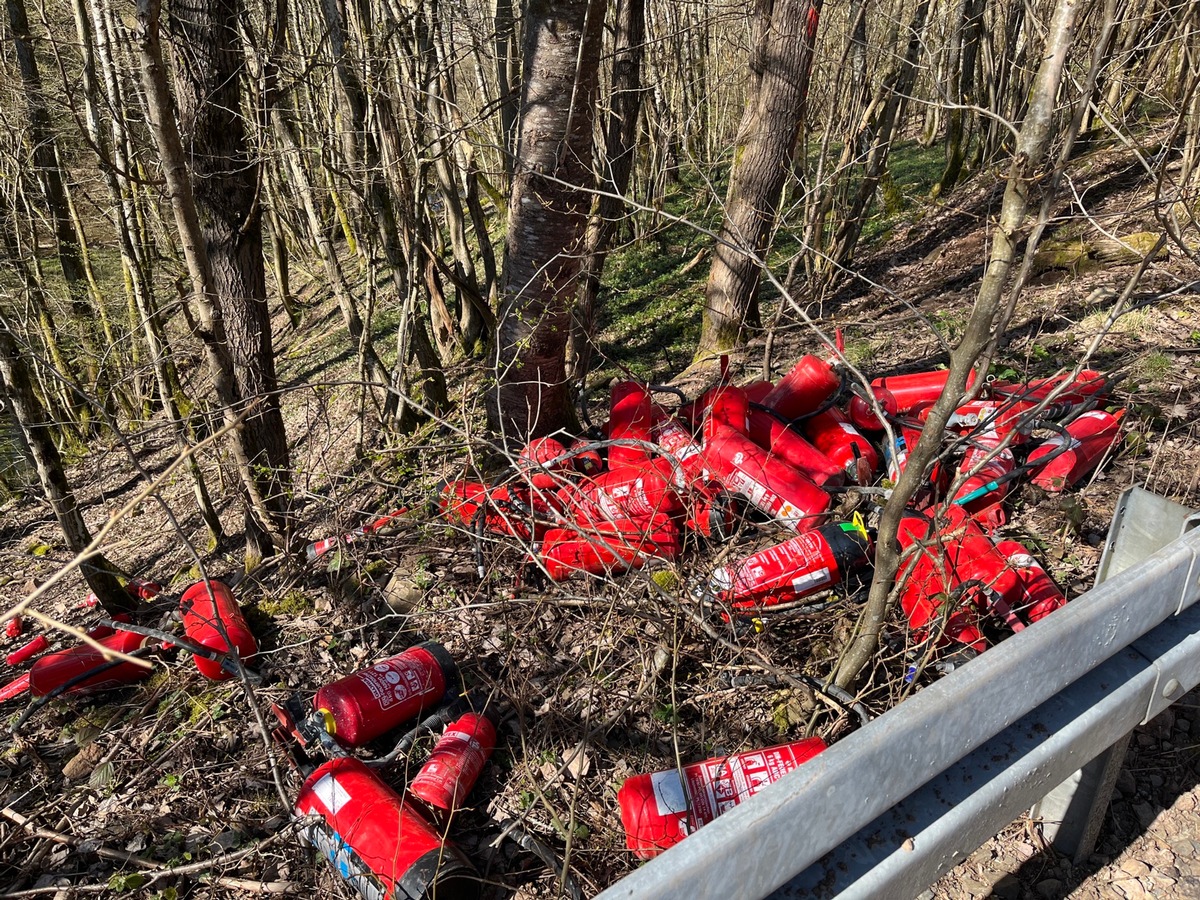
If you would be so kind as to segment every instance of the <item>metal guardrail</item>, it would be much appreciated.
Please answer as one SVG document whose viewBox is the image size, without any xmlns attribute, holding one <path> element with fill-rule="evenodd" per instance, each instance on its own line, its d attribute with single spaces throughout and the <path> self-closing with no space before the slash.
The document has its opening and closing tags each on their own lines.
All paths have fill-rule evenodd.
<svg viewBox="0 0 1200 900">
<path fill-rule="evenodd" d="M 1077 770 L 1200 682 L 1200 582 L 1200 532 L 1197 528 L 913 696 L 598 895 L 598 900 L 666 898 L 857 897 L 913 897 Z"/>
</svg>

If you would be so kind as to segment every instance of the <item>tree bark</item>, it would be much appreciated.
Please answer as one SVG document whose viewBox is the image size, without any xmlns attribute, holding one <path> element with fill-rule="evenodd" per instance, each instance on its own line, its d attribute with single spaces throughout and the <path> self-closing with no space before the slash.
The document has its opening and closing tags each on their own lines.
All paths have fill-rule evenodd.
<svg viewBox="0 0 1200 900">
<path fill-rule="evenodd" d="M 266 549 L 254 537 L 265 533 L 280 549 L 290 547 L 287 495 L 287 447 L 275 389 L 269 325 L 260 318 L 265 312 L 265 279 L 256 211 L 243 205 L 255 201 L 253 188 L 241 197 L 235 196 L 248 169 L 243 148 L 229 138 L 241 135 L 240 125 L 224 136 L 210 133 L 238 114 L 236 55 L 220 51 L 216 13 L 227 16 L 229 8 L 185 8 L 194 17 L 188 26 L 193 33 L 181 93 L 189 95 L 196 173 L 211 180 L 204 188 L 206 211 L 202 224 L 168 90 L 159 37 L 159 0 L 138 0 L 138 38 L 148 110 L 192 286 L 214 390 L 233 437 L 232 450 L 247 498 L 247 564 Z M 233 311 L 247 316 L 229 333 L 226 301 Z M 211 153 L 219 147 L 233 154 L 224 160 Z M 237 40 L 236 30 L 221 31 L 225 40 Z M 230 172 L 229 166 L 241 158 L 244 168 Z M 217 58 L 201 61 L 201 53 L 214 53 Z M 217 257 L 218 278 L 209 254 Z M 239 296 L 227 296 L 221 291 L 240 291 Z M 196 108 L 210 99 L 208 111 Z M 255 371 L 242 371 L 249 364 Z"/>
<path fill-rule="evenodd" d="M 758 260 L 767 252 L 783 186 L 792 166 L 792 159 L 803 118 L 814 47 L 822 0 L 760 0 L 761 35 L 751 61 L 752 83 L 737 139 L 724 216 L 705 293 L 705 305 L 697 359 L 739 346 L 745 339 L 747 328 L 759 325 L 757 290 L 761 273 Z"/>
<path fill-rule="evenodd" d="M 582 241 L 591 201 L 592 172 L 592 131 L 604 5 L 586 0 L 531 0 L 526 17 L 525 63 L 517 155 L 509 212 L 495 367 L 496 386 L 489 400 L 490 426 L 499 435 L 522 442 L 573 423 L 565 366 L 565 352 L 570 330 L 571 310 L 578 287 Z"/>
</svg>

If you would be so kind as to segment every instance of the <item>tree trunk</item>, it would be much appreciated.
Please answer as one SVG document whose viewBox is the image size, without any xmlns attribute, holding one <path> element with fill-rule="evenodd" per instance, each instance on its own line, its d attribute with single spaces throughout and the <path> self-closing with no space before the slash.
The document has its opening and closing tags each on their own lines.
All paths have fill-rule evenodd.
<svg viewBox="0 0 1200 900">
<path fill-rule="evenodd" d="M 762 32 L 750 63 L 753 85 L 748 94 L 746 108 L 739 130 L 723 220 L 706 289 L 705 306 L 697 359 L 739 346 L 744 340 L 747 328 L 759 325 L 757 290 L 761 273 L 760 261 L 767 251 L 783 186 L 792 166 L 792 158 L 802 121 L 822 0 L 762 0 L 760 11 Z"/>
<path fill-rule="evenodd" d="M 571 424 L 573 419 L 565 367 L 565 350 L 570 331 L 571 310 L 578 286 L 580 251 L 592 195 L 592 131 L 604 5 L 582 0 L 531 0 L 526 17 L 525 63 L 517 157 L 509 211 L 495 369 L 496 387 L 489 404 L 490 425 L 496 433 L 520 442 Z"/>
<path fill-rule="evenodd" d="M 214 389 L 233 437 L 232 448 L 247 499 L 248 565 L 266 549 L 252 537 L 266 532 L 277 547 L 289 548 L 287 447 L 275 389 L 269 322 L 265 321 L 265 281 L 255 196 L 244 148 L 238 116 L 237 55 L 220 42 L 238 40 L 228 6 L 189 7 L 187 59 L 181 66 L 181 102 L 188 106 L 196 173 L 209 181 L 204 187 L 205 221 L 203 228 L 168 90 L 159 37 L 159 0 L 138 0 L 138 38 L 148 110 L 189 273 Z M 226 305 L 234 315 L 245 316 L 230 329 Z M 218 147 L 231 155 L 224 158 L 213 154 Z M 213 135 L 213 128 L 230 130 Z"/>
<path fill-rule="evenodd" d="M 572 324 L 571 343 L 568 349 L 568 368 L 573 379 L 585 377 L 590 367 L 595 326 L 597 297 L 611 239 L 627 208 L 623 196 L 628 189 L 635 159 L 637 129 L 643 93 L 641 73 L 645 30 L 645 0 L 618 0 L 615 16 L 615 35 L 613 52 L 612 97 L 605 132 L 605 147 L 601 175 L 601 192 L 586 232 L 581 290 Z"/>
<path fill-rule="evenodd" d="M 53 440 L 47 414 L 36 396 L 22 352 L 6 320 L 0 315 L 0 393 L 6 394 L 29 449 L 46 497 L 52 507 L 70 552 L 81 555 L 92 542 L 92 536 L 83 518 L 64 472 L 61 458 Z M 135 603 L 117 579 L 118 570 L 98 551 L 81 560 L 80 571 L 89 586 L 109 614 L 132 612 Z"/>
<path fill-rule="evenodd" d="M 100 398 L 107 396 L 104 386 L 97 382 L 100 377 L 99 354 L 90 326 L 95 316 L 88 299 L 88 286 L 80 242 L 72 220 L 62 174 L 57 157 L 56 143 L 23 0 L 5 0 L 28 116 L 27 127 L 35 174 L 42 189 L 54 227 L 60 267 L 68 290 L 71 310 L 81 341 L 88 384 L 95 391 L 87 399 L 102 416 L 104 411 Z M 76 409 L 84 420 L 90 420 L 87 404 L 79 404 Z"/>
</svg>

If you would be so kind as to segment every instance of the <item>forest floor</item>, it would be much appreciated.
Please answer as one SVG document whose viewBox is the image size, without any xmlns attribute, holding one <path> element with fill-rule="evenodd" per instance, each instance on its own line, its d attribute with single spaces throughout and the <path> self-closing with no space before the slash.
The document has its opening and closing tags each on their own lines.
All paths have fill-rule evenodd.
<svg viewBox="0 0 1200 900">
<path fill-rule="evenodd" d="M 349 897 L 347 889 L 294 833 L 282 795 L 292 797 L 299 782 L 269 749 L 270 703 L 300 695 L 423 639 L 440 640 L 458 660 L 466 683 L 503 701 L 499 747 L 451 833 L 484 877 L 486 897 L 556 897 L 558 880 L 541 859 L 500 838 L 502 822 L 516 820 L 564 860 L 584 894 L 592 895 L 637 866 L 625 847 L 614 791 L 630 775 L 817 733 L 834 742 L 857 726 L 844 710 L 766 677 L 775 668 L 826 678 L 859 608 L 848 598 L 820 615 L 773 619 L 763 631 L 717 643 L 699 626 L 683 584 L 713 561 L 713 552 L 691 546 L 675 574 L 641 573 L 614 583 L 574 582 L 543 590 L 517 579 L 521 552 L 492 545 L 481 582 L 468 537 L 423 511 L 441 479 L 462 476 L 478 447 L 477 379 L 463 378 L 462 415 L 454 427 L 430 425 L 402 444 L 354 452 L 359 395 L 333 301 L 314 292 L 301 330 L 278 323 L 276 338 L 299 516 L 312 539 L 350 530 L 399 505 L 415 506 L 394 532 L 303 566 L 277 560 L 244 575 L 237 541 L 207 552 L 185 479 L 172 474 L 113 527 L 106 550 L 132 574 L 159 580 L 174 598 L 203 572 L 231 583 L 261 644 L 259 688 L 204 681 L 183 654 L 142 683 L 89 700 L 56 700 L 32 717 L 18 738 L 0 738 L 0 896 L 250 897 L 267 891 Z M 1023 485 L 1010 496 L 1008 533 L 1032 546 L 1070 598 L 1090 589 L 1118 493 L 1134 484 L 1200 509 L 1200 303 L 1195 265 L 1172 248 L 1138 284 L 1131 304 L 1091 359 L 1092 367 L 1122 376 L 1110 403 L 1126 410 L 1123 441 L 1093 478 L 1058 498 Z M 1136 734 L 1095 855 L 1074 867 L 1040 844 L 1036 822 L 1017 822 L 932 887 L 926 897 L 1200 897 L 1200 736 L 1195 692 Z M 945 364 L 944 342 L 958 337 L 981 275 L 1000 191 L 968 184 L 918 220 L 898 222 L 857 264 L 868 277 L 806 306 L 822 328 L 843 328 L 849 358 L 870 377 Z M 658 237 L 655 254 L 676 264 L 641 265 L 643 280 L 614 278 L 603 368 L 661 380 L 682 371 L 702 280 L 678 273 L 697 253 L 696 236 L 668 230 Z M 1081 263 L 1039 274 L 1022 298 L 995 369 L 1011 377 L 1042 376 L 1077 363 L 1136 266 Z M 90 526 L 97 528 L 165 472 L 174 455 L 168 432 L 150 428 L 74 462 L 70 475 Z M 69 562 L 47 505 L 30 496 L 0 507 L 0 604 L 7 608 Z M 1148 202 L 1154 185 L 1124 152 L 1100 149 L 1079 155 L 1070 172 L 1095 222 L 1119 235 L 1157 230 Z M 873 715 L 884 711 L 921 684 L 903 685 L 905 629 L 897 620 L 862 701 Z M 45 593 L 42 611 L 77 627 L 95 621 L 73 574 Z M 786 311 L 775 320 L 774 373 L 819 344 Z M 759 376 L 764 346 L 761 337 L 733 362 L 735 382 Z M 1060 241 L 1088 231 L 1085 221 L 1063 205 L 1049 233 Z M 655 311 L 631 327 L 621 311 L 655 293 Z M 218 496 L 233 496 L 215 458 L 204 458 Z M 221 506 L 231 535 L 240 529 L 238 506 L 229 498 Z M 772 538 L 761 532 L 745 535 L 732 553 Z M 402 760 L 387 775 L 397 785 L 407 778 Z"/>
</svg>

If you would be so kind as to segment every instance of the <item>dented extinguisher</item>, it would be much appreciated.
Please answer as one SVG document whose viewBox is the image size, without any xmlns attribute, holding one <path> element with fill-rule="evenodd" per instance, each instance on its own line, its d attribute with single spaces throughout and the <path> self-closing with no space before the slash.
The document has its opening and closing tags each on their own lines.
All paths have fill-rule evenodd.
<svg viewBox="0 0 1200 900">
<path fill-rule="evenodd" d="M 827 745 L 820 737 L 812 738 L 694 763 L 675 769 L 634 776 L 625 781 L 617 795 L 628 849 L 644 860 L 654 857 L 806 762 L 825 749 Z"/>
<path fill-rule="evenodd" d="M 428 758 L 409 785 L 409 792 L 433 809 L 452 814 L 459 808 L 473 787 L 495 747 L 497 735 L 494 714 L 485 708 L 482 712 L 467 712 L 450 724 L 435 745 Z"/>
<path fill-rule="evenodd" d="M 229 588 L 222 582 L 210 579 L 195 583 L 185 591 L 180 600 L 180 610 L 186 636 L 198 644 L 220 653 L 227 653 L 234 648 L 242 662 L 249 662 L 258 652 L 257 642 Z M 198 670 L 208 679 L 218 681 L 231 679 L 234 673 L 221 665 L 220 661 L 193 654 Z"/>
<path fill-rule="evenodd" d="M 801 599 L 836 585 L 851 571 L 867 564 L 870 545 L 869 535 L 860 518 L 853 522 L 826 525 L 803 533 L 780 544 L 766 548 L 714 571 L 700 591 L 703 598 L 713 600 L 736 611 L 756 610 Z"/>
<path fill-rule="evenodd" d="M 314 818 L 302 830 L 303 837 L 327 857 L 344 880 L 366 900 L 432 900 L 436 897 L 476 897 L 480 891 L 478 875 L 465 856 L 434 827 L 411 801 L 394 791 L 362 762 L 349 756 L 330 760 L 307 775 L 294 806 L 297 816 Z"/>
<path fill-rule="evenodd" d="M 359 747 L 440 702 L 449 688 L 458 684 L 458 670 L 453 658 L 441 644 L 428 641 L 409 648 L 403 652 L 322 687 L 313 698 L 313 708 L 324 730 L 344 746 Z"/>
</svg>

